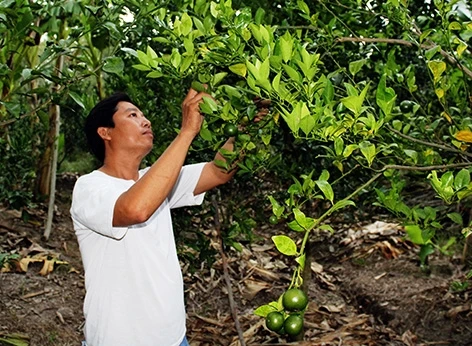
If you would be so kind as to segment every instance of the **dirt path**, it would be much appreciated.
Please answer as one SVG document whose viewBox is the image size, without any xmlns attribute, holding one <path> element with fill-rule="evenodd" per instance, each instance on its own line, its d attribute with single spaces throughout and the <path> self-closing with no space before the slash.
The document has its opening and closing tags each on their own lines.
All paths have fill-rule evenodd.
<svg viewBox="0 0 472 346">
<path fill-rule="evenodd" d="M 472 345 L 472 312 L 470 304 L 471 286 L 458 292 L 451 289 L 451 284 L 467 282 L 459 261 L 450 258 L 432 257 L 430 273 L 425 273 L 417 264 L 416 248 L 402 240 L 401 228 L 381 221 L 354 225 L 333 225 L 336 236 L 320 235 L 313 245 L 312 281 L 309 288 L 310 303 L 305 318 L 305 339 L 295 344 L 300 345 Z M 0 254 L 17 253 L 22 258 L 43 258 L 36 261 L 30 260 L 26 274 L 19 268 L 0 274 L 0 345 L 9 345 L 5 340 L 14 336 L 25 345 L 80 345 L 83 324 L 82 301 L 85 294 L 80 256 L 68 213 L 68 192 L 66 188 L 59 198 L 55 227 L 49 243 L 40 239 L 43 211 L 38 211 L 25 223 L 17 211 L 0 210 Z M 277 299 L 289 284 L 291 272 L 290 263 L 277 253 L 270 240 L 271 231 L 262 227 L 257 232 L 261 240 L 244 249 L 241 253 L 234 251 L 227 253 L 231 285 L 240 324 L 247 345 L 283 345 L 289 342 L 266 330 L 262 318 L 253 314 L 254 308 Z M 212 268 L 204 268 L 191 275 L 183 264 L 188 316 L 188 338 L 192 346 L 239 345 L 237 331 L 231 314 L 221 258 L 217 258 Z M 46 261 L 56 261 L 48 275 L 39 275 Z"/>
</svg>

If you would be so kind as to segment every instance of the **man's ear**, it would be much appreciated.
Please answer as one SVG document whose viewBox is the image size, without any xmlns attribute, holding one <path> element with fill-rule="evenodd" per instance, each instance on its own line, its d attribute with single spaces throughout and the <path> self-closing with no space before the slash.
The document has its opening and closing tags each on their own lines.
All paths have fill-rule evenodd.
<svg viewBox="0 0 472 346">
<path fill-rule="evenodd" d="M 106 140 L 110 139 L 110 128 L 108 127 L 99 127 L 97 130 L 98 135 L 104 140 Z"/>
</svg>

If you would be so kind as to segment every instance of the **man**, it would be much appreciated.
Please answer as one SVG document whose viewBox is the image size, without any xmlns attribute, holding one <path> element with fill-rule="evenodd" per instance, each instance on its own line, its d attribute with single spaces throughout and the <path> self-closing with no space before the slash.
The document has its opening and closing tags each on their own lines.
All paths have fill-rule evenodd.
<svg viewBox="0 0 472 346">
<path fill-rule="evenodd" d="M 207 94 L 190 89 L 182 104 L 182 122 L 180 132 L 156 162 L 150 167 L 140 170 L 141 161 L 152 149 L 154 135 L 149 121 L 126 94 L 115 94 L 97 104 L 90 113 L 86 121 L 85 132 L 92 151 L 103 164 L 99 169 L 79 178 L 73 190 L 71 214 L 81 253 L 85 272 L 86 295 L 84 303 L 85 325 L 84 330 L 87 346 L 171 346 L 188 345 L 186 338 L 183 280 L 177 256 L 171 221 L 170 209 L 185 206 L 202 204 L 205 192 L 230 180 L 234 173 L 221 170 L 212 162 L 183 166 L 186 156 L 192 142 L 199 132 L 203 121 L 198 107 Z M 232 149 L 234 143 L 230 139 L 223 147 L 228 150 Z M 221 155 L 217 154 L 214 160 L 222 160 Z"/>
</svg>

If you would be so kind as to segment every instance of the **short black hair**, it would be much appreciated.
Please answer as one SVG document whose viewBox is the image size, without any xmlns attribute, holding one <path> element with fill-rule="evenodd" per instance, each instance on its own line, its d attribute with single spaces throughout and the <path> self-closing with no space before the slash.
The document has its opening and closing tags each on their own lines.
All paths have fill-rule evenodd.
<svg viewBox="0 0 472 346">
<path fill-rule="evenodd" d="M 99 127 L 109 127 L 113 128 L 115 125 L 113 121 L 113 116 L 116 111 L 119 102 L 129 102 L 134 104 L 129 96 L 123 92 L 117 92 L 102 100 L 93 107 L 86 119 L 84 128 L 87 139 L 87 142 L 92 153 L 103 164 L 105 157 L 105 147 L 104 142 L 97 132 Z"/>
</svg>

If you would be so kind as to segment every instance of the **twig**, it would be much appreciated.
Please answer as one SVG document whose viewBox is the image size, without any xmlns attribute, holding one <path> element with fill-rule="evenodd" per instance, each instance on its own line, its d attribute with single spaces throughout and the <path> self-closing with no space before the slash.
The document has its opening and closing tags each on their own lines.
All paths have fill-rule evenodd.
<svg viewBox="0 0 472 346">
<path fill-rule="evenodd" d="M 401 39 L 381 38 L 371 38 L 349 37 L 341 37 L 336 39 L 336 41 L 341 43 L 346 42 L 357 42 L 374 43 L 378 43 L 397 44 L 404 45 L 410 47 L 417 46 L 423 49 L 430 49 L 438 46 L 435 45 L 416 44 L 412 42 L 405 40 Z M 442 49 L 440 49 L 439 52 L 449 63 L 453 65 L 457 65 L 460 70 L 469 77 L 472 78 L 472 71 L 466 67 L 458 63 L 456 59 L 448 53 Z"/>
<path fill-rule="evenodd" d="M 37 292 L 34 292 L 21 296 L 22 299 L 26 299 L 39 296 L 40 295 L 46 294 L 52 291 L 48 288 L 45 289 Z"/>
<path fill-rule="evenodd" d="M 414 171 L 425 171 L 440 170 L 452 168 L 467 167 L 472 165 L 472 163 L 468 162 L 464 163 L 450 164 L 443 165 L 423 166 L 413 166 L 391 165 L 386 165 L 379 171 L 382 172 L 389 169 L 403 170 Z"/>
<path fill-rule="evenodd" d="M 212 203 L 214 207 L 215 211 L 215 226 L 219 240 L 220 245 L 219 250 L 222 260 L 223 269 L 225 281 L 227 286 L 228 295 L 231 311 L 235 324 L 241 346 L 246 346 L 243 333 L 241 329 L 237 313 L 237 310 L 234 302 L 231 284 L 230 278 L 228 272 L 228 267 L 226 255 L 224 249 L 223 239 L 221 235 L 221 229 L 219 217 L 219 210 L 215 195 L 212 195 Z"/>
<path fill-rule="evenodd" d="M 198 314 L 190 314 L 188 315 L 194 316 L 201 320 L 210 324 L 216 325 L 216 326 L 220 327 L 224 327 L 224 324 L 216 320 L 202 316 Z"/>
<path fill-rule="evenodd" d="M 389 125 L 387 123 L 387 128 L 391 131 L 399 136 L 409 140 L 409 141 L 419 143 L 428 146 L 433 147 L 447 151 L 461 154 L 472 158 L 472 154 L 467 152 L 462 151 L 455 148 L 444 145 L 439 144 L 425 141 L 406 135 L 395 129 Z"/>
<path fill-rule="evenodd" d="M 5 229 L 7 231 L 14 232 L 18 231 L 17 230 L 9 226 L 2 224 L 0 224 L 0 229 Z M 3 231 L 2 233 L 4 233 Z"/>
</svg>

